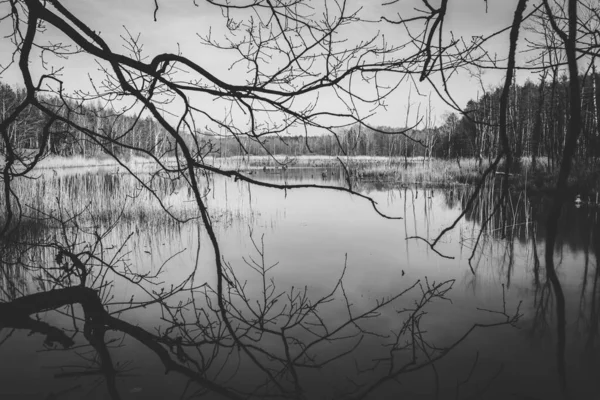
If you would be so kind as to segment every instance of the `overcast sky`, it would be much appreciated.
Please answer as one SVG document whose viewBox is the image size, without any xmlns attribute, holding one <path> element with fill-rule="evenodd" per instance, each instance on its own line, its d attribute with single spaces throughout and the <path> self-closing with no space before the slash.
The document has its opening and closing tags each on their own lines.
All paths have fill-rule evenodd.
<svg viewBox="0 0 600 400">
<path fill-rule="evenodd" d="M 154 0 L 67 0 L 62 3 L 104 38 L 115 50 L 126 53 L 121 36 L 126 35 L 125 26 L 134 36 L 140 33 L 140 40 L 144 47 L 144 54 L 150 58 L 161 52 L 175 53 L 180 49 L 182 53 L 215 75 L 227 81 L 235 81 L 239 74 L 228 69 L 233 59 L 231 54 L 208 48 L 200 44 L 197 34 L 206 35 L 210 30 L 216 39 L 223 34 L 224 21 L 218 8 L 197 0 L 198 7 L 190 0 L 164 0 L 160 2 L 157 23 L 153 20 Z M 445 32 L 461 36 L 469 43 L 472 36 L 485 35 L 509 25 L 512 21 L 516 0 L 489 0 L 487 14 L 485 0 L 451 0 L 445 24 Z M 54 65 L 65 67 L 62 77 L 68 90 L 89 87 L 89 76 L 96 81 L 100 78 L 97 64 L 91 56 L 76 56 L 68 60 L 56 59 L 51 60 Z M 375 125 L 403 126 L 406 116 L 408 85 L 403 85 L 387 102 L 387 110 L 378 110 L 377 116 L 370 122 Z M 380 29 L 388 41 L 407 41 L 407 32 L 398 26 L 374 24 L 362 24 L 344 32 L 350 42 L 366 38 Z M 481 88 L 467 72 L 452 77 L 450 88 L 459 105 L 464 106 L 469 99 L 476 97 Z M 361 16 L 370 19 L 378 19 L 382 14 L 381 2 L 377 0 L 348 0 L 348 6 L 351 10 L 362 6 Z M 406 16 L 413 14 L 415 5 L 423 9 L 422 0 L 400 0 L 395 4 L 385 9 L 387 17 L 394 19 L 397 11 Z M 506 57 L 508 50 L 508 32 L 489 44 L 488 49 L 500 57 Z M 6 65 L 9 61 L 11 46 L 7 38 L 0 41 L 0 64 Z M 17 68 L 11 68 L 0 77 L 3 82 L 18 85 L 20 81 L 20 74 Z M 432 101 L 437 122 L 441 122 L 441 114 L 450 109 L 433 94 Z M 489 71 L 484 76 L 486 85 L 499 85 L 503 77 L 502 71 Z M 413 91 L 412 101 L 426 100 L 427 95 L 432 92 L 431 87 L 425 83 L 419 87 L 421 98 Z M 44 40 L 68 42 L 66 38 L 50 28 L 45 35 Z M 11 29 L 10 22 L 6 19 L 0 26 L 1 34 L 7 34 Z M 39 73 L 41 69 L 35 61 L 32 68 Z M 526 74 L 520 73 L 519 79 L 524 81 Z M 440 1 L 430 0 L 433 5 Z M 311 2 L 319 4 L 321 0 Z M 206 104 L 210 111 L 211 104 Z"/>
</svg>

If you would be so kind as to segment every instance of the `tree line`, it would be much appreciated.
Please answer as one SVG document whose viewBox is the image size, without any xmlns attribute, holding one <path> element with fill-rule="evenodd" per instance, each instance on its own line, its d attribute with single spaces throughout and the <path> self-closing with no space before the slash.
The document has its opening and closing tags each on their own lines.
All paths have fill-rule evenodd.
<svg viewBox="0 0 600 400">
<path fill-rule="evenodd" d="M 197 131 L 195 136 L 207 155 L 228 156 L 277 154 L 291 156 L 312 155 L 343 156 L 348 155 L 402 157 L 475 158 L 481 162 L 495 158 L 499 148 L 499 117 L 501 86 L 490 88 L 477 98 L 469 101 L 462 113 L 446 113 L 440 126 L 421 129 L 408 129 L 404 135 L 393 134 L 394 128 L 388 127 L 369 128 L 358 124 L 338 130 L 336 135 L 306 136 L 273 135 L 258 137 L 244 135 L 237 137 Z M 148 116 L 142 117 L 132 112 L 64 99 L 53 96 L 42 96 L 42 101 L 78 125 L 103 134 L 95 139 L 58 120 L 52 124 L 46 145 L 47 153 L 62 156 L 96 156 L 107 151 L 126 153 L 127 147 L 140 149 L 156 156 L 167 154 L 175 149 L 175 142 L 154 119 Z M 534 164 L 541 158 L 546 158 L 551 171 L 558 167 L 564 147 L 569 117 L 569 79 L 555 70 L 543 75 L 537 83 L 530 80 L 521 85 L 513 84 L 509 93 L 507 130 L 513 158 L 530 157 Z M 600 76 L 592 65 L 590 73 L 580 77 L 582 121 L 582 133 L 578 141 L 576 155 L 577 162 L 588 167 L 596 167 L 600 154 L 600 90 L 598 83 Z M 8 134 L 15 148 L 36 149 L 41 147 L 43 127 L 49 119 L 38 108 L 29 107 L 9 127 Z M 0 81 L 0 121 L 10 114 L 25 96 L 25 88 L 14 89 Z M 192 135 L 184 133 L 185 142 L 193 142 Z M 4 145 L 0 142 L 0 150 L 4 153 Z"/>
<path fill-rule="evenodd" d="M 65 156 L 79 155 L 85 157 L 93 157 L 107 152 L 118 155 L 128 155 L 127 147 L 157 155 L 166 154 L 174 149 L 174 140 L 169 138 L 164 128 L 149 116 L 140 116 L 128 109 L 117 109 L 110 106 L 102 106 L 100 102 L 82 102 L 74 98 L 68 99 L 52 95 L 39 95 L 39 101 L 51 109 L 58 115 L 74 123 L 68 124 L 59 120 L 50 121 L 50 117 L 38 108 L 29 105 L 7 126 L 8 139 L 15 149 L 37 149 L 44 148 L 47 154 Z M 26 88 L 14 88 L 0 81 L 0 122 L 4 122 L 24 100 L 26 96 Z M 0 145 L 0 153 L 5 155 L 6 146 L 3 141 Z M 48 134 L 44 135 L 46 124 L 49 130 Z M 90 131 L 100 133 L 96 135 L 89 135 Z M 74 126 L 80 127 L 86 130 L 78 129 Z"/>
<path fill-rule="evenodd" d="M 511 153 L 516 160 L 529 156 L 534 164 L 541 157 L 546 157 L 551 171 L 559 167 L 566 141 L 571 105 L 569 97 L 570 80 L 564 75 L 558 75 L 558 71 L 554 70 L 543 75 L 538 83 L 528 80 L 522 85 L 513 84 L 508 97 L 507 130 Z M 440 140 L 433 154 L 443 157 L 452 157 L 463 156 L 474 157 L 481 161 L 492 158 L 497 154 L 499 146 L 499 108 L 501 88 L 497 87 L 486 91 L 478 99 L 469 101 L 460 120 L 455 114 L 448 115 L 440 129 Z M 600 154 L 600 126 L 598 122 L 600 111 L 600 91 L 598 87 L 599 75 L 592 66 L 593 72 L 580 77 L 581 134 L 577 142 L 575 159 L 578 164 L 590 167 L 597 165 Z"/>
<path fill-rule="evenodd" d="M 502 84 L 486 89 L 478 98 L 470 100 L 461 113 L 446 113 L 441 124 L 428 128 L 407 130 L 405 135 L 392 134 L 395 129 L 391 127 L 369 128 L 358 124 L 339 130 L 336 135 L 311 136 L 268 136 L 257 138 L 245 135 L 237 138 L 206 134 L 202 134 L 202 140 L 211 143 L 219 156 L 244 155 L 264 155 L 266 151 L 271 154 L 294 156 L 314 154 L 318 155 L 339 156 L 349 155 L 403 157 L 476 158 L 481 164 L 485 160 L 490 161 L 498 154 L 500 147 L 500 103 Z M 541 157 L 547 160 L 548 167 L 553 171 L 559 167 L 566 140 L 571 105 L 569 98 L 569 78 L 555 69 L 541 75 L 539 83 L 528 79 L 522 86 L 513 82 L 508 97 L 507 118 L 507 131 L 511 153 L 515 160 L 528 156 L 535 165 Z M 579 83 L 581 92 L 582 132 L 577 144 L 575 157 L 578 164 L 591 168 L 597 165 L 600 157 L 600 125 L 598 121 L 600 113 L 600 75 L 592 64 L 590 73 L 580 76 Z"/>
</svg>

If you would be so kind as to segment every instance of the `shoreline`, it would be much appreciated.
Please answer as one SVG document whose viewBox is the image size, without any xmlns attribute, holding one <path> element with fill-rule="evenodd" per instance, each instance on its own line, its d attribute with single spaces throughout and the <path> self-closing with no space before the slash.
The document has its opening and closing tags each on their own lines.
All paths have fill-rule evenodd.
<svg viewBox="0 0 600 400">
<path fill-rule="evenodd" d="M 446 187 L 458 184 L 475 184 L 488 164 L 485 163 L 480 167 L 476 159 L 470 158 L 455 160 L 419 157 L 406 158 L 402 157 L 366 156 L 343 157 L 315 155 L 305 155 L 294 157 L 280 156 L 252 156 L 206 157 L 207 164 L 219 168 L 241 171 L 284 171 L 288 169 L 314 168 L 323 170 L 341 168 L 340 160 L 343 161 L 353 178 L 363 181 Z M 554 191 L 554 176 L 543 159 L 539 161 L 535 172 L 531 167 L 531 159 L 523 158 L 519 166 L 520 170 L 510 174 L 509 183 L 512 190 L 524 190 L 536 192 Z M 104 155 L 91 157 L 74 156 L 70 157 L 51 156 L 41 160 L 36 168 L 40 170 L 71 170 L 75 168 L 103 168 L 122 167 L 119 163 L 110 157 Z M 570 191 L 581 193 L 582 195 L 595 197 L 600 188 L 600 173 L 579 170 L 577 174 L 572 175 L 569 183 Z M 136 170 L 156 167 L 156 162 L 148 157 L 132 156 L 123 161 L 127 166 Z M 165 165 L 175 164 L 175 157 L 164 158 Z"/>
</svg>

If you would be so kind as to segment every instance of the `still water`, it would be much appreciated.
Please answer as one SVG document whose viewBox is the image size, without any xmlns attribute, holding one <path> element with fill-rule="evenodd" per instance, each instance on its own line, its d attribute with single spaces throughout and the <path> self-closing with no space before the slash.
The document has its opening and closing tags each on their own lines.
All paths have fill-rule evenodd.
<svg viewBox="0 0 600 400">
<path fill-rule="evenodd" d="M 86 286 L 95 289 L 109 315 L 127 323 L 127 327 L 111 320 L 86 330 L 88 314 L 77 301 L 64 307 L 36 313 L 30 317 L 59 329 L 74 341 L 67 347 L 36 329 L 22 329 L 13 321 L 0 323 L 0 398 L 5 399 L 319 398 L 500 399 L 599 398 L 598 357 L 600 226 L 597 207 L 566 205 L 554 260 L 566 301 L 566 360 L 557 358 L 556 297 L 543 269 L 547 198 L 516 193 L 479 235 L 497 196 L 492 188 L 484 192 L 463 220 L 441 238 L 433 251 L 428 245 L 461 214 L 473 189 L 462 186 L 440 189 L 362 182 L 355 189 L 375 200 L 380 213 L 400 219 L 382 218 L 367 200 L 344 192 L 311 188 L 284 190 L 254 186 L 222 177 L 208 176 L 202 180 L 202 193 L 210 211 L 226 274 L 223 280 L 224 308 L 218 301 L 214 251 L 184 182 L 146 177 L 144 182 L 156 191 L 153 197 L 129 176 L 110 170 L 52 172 L 16 188 L 32 216 L 44 219 L 44 225 L 30 221 L 19 237 L 28 244 L 4 246 L 3 302 L 76 285 L 81 281 L 57 263 L 58 243 L 90 264 Z M 252 177 L 274 183 L 343 185 L 342 170 L 298 169 L 255 171 Z M 177 223 L 162 210 L 159 200 L 170 213 L 187 222 Z M 100 330 L 102 346 L 95 341 Z M 568 386 L 560 387 L 564 375 Z"/>
</svg>

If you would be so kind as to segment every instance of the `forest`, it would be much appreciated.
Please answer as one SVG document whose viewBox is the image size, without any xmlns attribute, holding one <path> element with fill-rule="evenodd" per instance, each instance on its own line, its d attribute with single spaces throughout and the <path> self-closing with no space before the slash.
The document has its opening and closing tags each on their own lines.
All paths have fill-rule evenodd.
<svg viewBox="0 0 600 400">
<path fill-rule="evenodd" d="M 481 96 L 468 102 L 462 113 L 446 113 L 441 122 L 431 128 L 409 129 L 406 135 L 385 134 L 405 127 L 378 127 L 374 129 L 357 124 L 338 130 L 335 135 L 266 135 L 258 138 L 246 135 L 236 137 L 200 131 L 182 136 L 189 144 L 197 140 L 208 155 L 220 157 L 270 154 L 291 156 L 312 155 L 343 156 L 434 157 L 447 159 L 474 158 L 481 164 L 484 160 L 491 161 L 497 154 L 499 147 L 499 117 L 501 86 L 489 87 Z M 62 156 L 80 155 L 91 158 L 107 151 L 127 154 L 127 147 L 157 156 L 168 154 L 175 148 L 174 141 L 153 118 L 136 116 L 128 110 L 118 110 L 71 100 L 66 103 L 49 94 L 41 100 L 79 125 L 104 133 L 96 138 L 85 135 L 68 124 L 56 122 L 51 127 L 45 144 L 41 144 L 43 128 L 48 119 L 39 109 L 31 107 L 8 126 L 11 141 L 16 148 L 35 149 L 45 146 L 47 154 Z M 515 159 L 530 158 L 534 164 L 542 158 L 549 171 L 554 171 L 559 167 L 565 141 L 569 117 L 569 79 L 555 69 L 541 77 L 538 83 L 528 80 L 522 85 L 513 84 L 509 94 L 507 128 L 512 155 Z M 594 70 L 580 77 L 582 128 L 575 155 L 578 167 L 590 171 L 597 169 L 600 158 L 600 126 L 598 122 L 600 111 L 600 75 Z M 25 96 L 24 88 L 13 88 L 0 82 L 1 122 Z M 123 147 L 115 145 L 117 140 Z M 0 143 L 3 152 L 6 147 Z"/>
<path fill-rule="evenodd" d="M 44 150 L 44 154 L 66 157 L 76 155 L 91 157 L 108 152 L 125 156 L 129 153 L 122 149 L 118 150 L 116 142 L 121 141 L 128 146 L 157 155 L 167 153 L 172 148 L 173 140 L 169 141 L 165 132 L 156 121 L 149 117 L 141 118 L 125 109 L 117 110 L 109 106 L 101 106 L 100 102 L 90 104 L 72 99 L 62 99 L 57 96 L 41 94 L 38 100 L 67 120 L 76 120 L 80 126 L 92 131 L 102 132 L 102 135 L 92 136 L 85 135 L 82 130 L 75 129 L 69 124 L 56 120 L 45 130 L 45 126 L 52 120 L 38 108 L 29 106 L 6 127 L 7 135 L 11 145 L 18 149 Z M 4 121 L 26 97 L 26 88 L 12 88 L 7 84 L 0 82 L 0 121 Z M 1 155 L 6 156 L 6 145 L 4 141 L 0 146 Z"/>
</svg>

